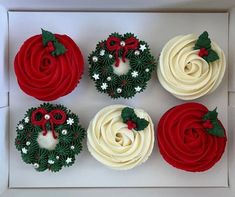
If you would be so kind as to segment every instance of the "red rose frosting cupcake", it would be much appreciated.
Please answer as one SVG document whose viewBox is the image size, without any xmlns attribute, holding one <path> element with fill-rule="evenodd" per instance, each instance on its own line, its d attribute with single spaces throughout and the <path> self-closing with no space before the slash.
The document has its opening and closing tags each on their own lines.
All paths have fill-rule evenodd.
<svg viewBox="0 0 235 197">
<path fill-rule="evenodd" d="M 27 39 L 21 47 L 15 58 L 14 67 L 19 86 L 25 93 L 36 98 L 40 100 L 47 101 L 51 101 L 68 94 L 76 87 L 79 82 L 83 73 L 84 66 L 84 62 L 83 57 L 79 48 L 76 44 L 71 38 L 66 35 L 53 34 L 49 32 L 42 29 L 42 35 L 36 35 Z"/>
<path fill-rule="evenodd" d="M 217 118 L 218 112 L 217 114 L 216 109 L 210 112 L 204 105 L 197 103 L 186 103 L 172 108 L 165 113 L 160 120 L 157 130 L 157 139 L 160 152 L 165 160 L 170 164 L 175 167 L 187 171 L 194 172 L 198 172 L 205 171 L 211 168 L 215 163 L 219 161 L 224 152 L 226 144 L 227 139 L 225 130 L 221 122 Z"/>
</svg>

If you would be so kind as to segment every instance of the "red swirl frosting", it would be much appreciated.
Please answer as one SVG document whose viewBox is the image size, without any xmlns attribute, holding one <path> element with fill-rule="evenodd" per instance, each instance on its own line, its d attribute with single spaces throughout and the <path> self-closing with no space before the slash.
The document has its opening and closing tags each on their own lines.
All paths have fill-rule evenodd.
<svg viewBox="0 0 235 197">
<path fill-rule="evenodd" d="M 83 73 L 84 66 L 84 62 L 83 57 L 79 48 L 76 44 L 71 38 L 66 35 L 55 34 L 56 39 L 66 48 L 66 52 L 64 54 L 57 56 L 53 56 L 51 53 L 54 49 L 50 41 L 46 47 L 44 47 L 42 41 L 42 35 L 36 35 L 27 39 L 21 47 L 15 58 L 14 67 L 19 86 L 25 93 L 36 98 L 40 100 L 46 101 L 50 101 L 66 95 L 70 93 L 76 87 L 79 82 Z"/>
<path fill-rule="evenodd" d="M 157 130 L 157 139 L 160 152 L 165 160 L 170 164 L 175 167 L 184 170 L 188 171 L 195 172 L 205 171 L 212 167 L 217 161 L 219 161 L 225 149 L 227 139 L 224 127 L 220 121 L 219 122 L 224 129 L 225 137 L 218 137 L 210 134 L 204 129 L 202 117 L 209 111 L 204 105 L 197 103 L 186 103 L 172 108 L 165 113 L 160 120 Z"/>
</svg>

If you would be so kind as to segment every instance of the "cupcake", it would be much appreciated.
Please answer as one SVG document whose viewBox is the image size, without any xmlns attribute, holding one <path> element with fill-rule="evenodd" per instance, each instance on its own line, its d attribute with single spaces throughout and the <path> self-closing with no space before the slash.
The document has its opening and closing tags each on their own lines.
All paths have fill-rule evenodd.
<svg viewBox="0 0 235 197">
<path fill-rule="evenodd" d="M 187 171 L 194 172 L 198 172 L 205 171 L 209 169 L 213 166 L 219 161 L 223 154 L 225 149 L 227 139 L 225 130 L 221 122 L 217 117 L 218 114 L 216 110 L 210 111 L 203 105 L 198 103 L 185 103 L 172 108 L 165 113 L 160 120 L 157 129 L 157 139 L 160 152 L 163 157 L 168 163 L 177 168 Z"/>
<path fill-rule="evenodd" d="M 133 97 L 137 93 L 142 92 L 146 88 L 148 80 L 150 80 L 152 71 L 155 69 L 156 63 L 154 57 L 151 55 L 149 45 L 144 41 L 139 40 L 135 35 L 131 33 L 127 33 L 123 35 L 117 33 L 113 33 L 105 40 L 101 41 L 96 45 L 96 49 L 89 55 L 88 60 L 90 65 L 89 69 L 89 73 L 90 77 L 95 83 L 96 88 L 99 92 L 108 94 L 112 98 L 114 99 L 122 97 L 123 98 L 129 98 Z"/>
<path fill-rule="evenodd" d="M 16 129 L 17 133 L 17 136 L 15 140 L 15 145 L 18 151 L 20 151 L 22 159 L 25 163 L 32 165 L 37 171 L 43 171 L 48 170 L 53 172 L 57 172 L 63 168 L 61 167 L 66 167 L 70 166 L 74 163 L 75 159 L 75 155 L 77 155 L 81 152 L 82 148 L 82 141 L 85 135 L 85 130 L 78 124 L 79 122 L 78 116 L 72 112 L 62 105 L 53 105 L 48 103 L 44 103 L 37 108 L 32 108 L 27 111 L 25 116 L 18 124 Z"/>
<path fill-rule="evenodd" d="M 166 43 L 160 55 L 159 60 L 157 72 L 159 81 L 165 89 L 176 97 L 183 100 L 191 100 L 196 99 L 212 92 L 218 87 L 222 80 L 225 72 L 226 66 L 226 62 L 224 53 L 220 47 L 214 42 L 210 40 L 208 33 L 206 31 L 198 37 L 192 34 L 187 35 L 183 35 L 175 37 Z"/>
<path fill-rule="evenodd" d="M 68 94 L 73 91 L 79 82 L 83 73 L 83 66 L 84 64 L 83 57 L 79 48 L 73 40 L 69 37 L 67 35 L 53 34 L 50 32 L 42 29 L 42 34 L 33 36 L 26 40 L 21 47 L 17 54 L 15 58 L 14 64 L 14 68 L 18 83 L 21 89 L 27 94 L 40 100 L 47 101 L 51 101 L 59 98 Z"/>
<path fill-rule="evenodd" d="M 147 160 L 151 153 L 153 148 L 154 142 L 154 130 L 152 121 L 150 117 L 147 113 L 140 109 L 135 109 L 122 105 L 111 105 L 100 110 L 91 121 L 88 128 L 87 133 L 88 138 L 87 140 L 88 148 L 92 156 L 100 162 L 105 165 L 113 169 L 120 170 L 127 170 L 135 167 L 141 164 Z"/>
</svg>

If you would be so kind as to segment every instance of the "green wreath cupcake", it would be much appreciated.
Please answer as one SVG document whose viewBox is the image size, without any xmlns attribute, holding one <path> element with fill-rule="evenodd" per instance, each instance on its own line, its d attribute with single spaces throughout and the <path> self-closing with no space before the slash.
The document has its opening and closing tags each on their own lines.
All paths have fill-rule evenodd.
<svg viewBox="0 0 235 197">
<path fill-rule="evenodd" d="M 78 116 L 62 105 L 53 105 L 48 103 L 44 103 L 37 108 L 32 108 L 27 111 L 24 118 L 18 124 L 16 129 L 17 135 L 15 142 L 16 147 L 21 153 L 22 158 L 25 163 L 30 164 L 38 171 L 44 171 L 48 169 L 53 172 L 56 172 L 62 169 L 62 167 L 65 167 L 73 165 L 75 160 L 75 155 L 77 155 L 81 152 L 82 148 L 82 141 L 85 135 L 85 131 L 79 124 L 79 120 Z"/>
<path fill-rule="evenodd" d="M 129 98 L 133 97 L 136 93 L 141 92 L 146 88 L 147 84 L 151 77 L 151 74 L 155 67 L 156 63 L 154 57 L 151 55 L 149 45 L 144 41 L 138 39 L 135 35 L 131 33 L 127 33 L 123 35 L 116 33 L 112 33 L 106 40 L 102 40 L 96 45 L 96 49 L 89 55 L 88 60 L 90 65 L 89 69 L 89 73 L 90 77 L 95 83 L 96 87 L 99 92 L 108 94 L 112 98 L 116 99 L 121 97 L 125 98 Z"/>
</svg>

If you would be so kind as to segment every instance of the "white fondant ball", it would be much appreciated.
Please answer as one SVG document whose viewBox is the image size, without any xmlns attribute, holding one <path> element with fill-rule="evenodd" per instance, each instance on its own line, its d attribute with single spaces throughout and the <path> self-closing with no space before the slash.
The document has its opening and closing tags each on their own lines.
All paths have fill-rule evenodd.
<svg viewBox="0 0 235 197">
<path fill-rule="evenodd" d="M 120 62 L 117 68 L 115 65 L 116 61 L 112 66 L 113 68 L 113 72 L 119 76 L 122 75 L 126 75 L 131 68 L 129 62 L 128 58 L 127 60 L 126 58 L 124 63 L 120 57 L 119 60 L 120 58 Z"/>
<path fill-rule="evenodd" d="M 39 143 L 40 148 L 44 148 L 48 150 L 54 150 L 56 146 L 58 143 L 58 139 L 54 139 L 54 138 L 51 131 L 48 131 L 46 135 L 44 137 L 42 132 L 40 133 L 39 134 L 37 139 L 38 145 Z"/>
</svg>

